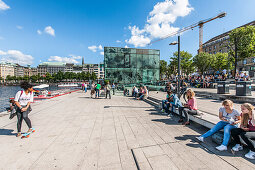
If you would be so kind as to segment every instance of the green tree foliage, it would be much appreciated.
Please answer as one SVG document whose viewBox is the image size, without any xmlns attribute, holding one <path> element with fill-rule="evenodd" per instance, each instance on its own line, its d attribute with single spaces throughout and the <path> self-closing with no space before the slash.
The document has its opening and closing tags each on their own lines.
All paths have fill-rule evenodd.
<svg viewBox="0 0 255 170">
<path fill-rule="evenodd" d="M 50 82 L 53 78 L 50 73 L 47 72 L 45 78 L 46 81 L 49 82 Z"/>
<path fill-rule="evenodd" d="M 213 64 L 214 60 L 215 61 L 214 57 L 215 58 L 214 56 L 208 53 L 203 52 L 201 53 L 200 53 L 197 55 L 193 57 L 193 60 L 194 64 L 201 73 L 201 74 L 205 74 L 203 73 L 208 70 Z"/>
<path fill-rule="evenodd" d="M 167 63 L 165 60 L 160 60 L 160 75 L 162 78 L 162 75 L 166 74 L 167 70 L 167 66 L 168 68 Z"/>
<path fill-rule="evenodd" d="M 90 79 L 94 81 L 97 79 L 97 75 L 93 72 L 91 75 Z"/>
<path fill-rule="evenodd" d="M 243 59 L 251 57 L 255 55 L 255 26 L 245 26 L 247 27 L 242 27 L 232 30 L 228 37 L 230 37 L 228 47 L 229 45 L 230 51 L 229 49 L 229 54 L 234 57 L 235 55 L 235 43 L 236 41 L 237 49 L 237 53 L 238 55 L 237 62 L 243 60 Z"/>
<path fill-rule="evenodd" d="M 194 67 L 192 58 L 192 54 L 189 53 L 185 51 L 180 51 L 180 62 L 181 60 L 180 66 L 181 72 L 187 75 L 193 72 L 194 71 Z M 174 56 L 170 58 L 170 62 L 169 66 L 171 69 L 173 74 L 176 74 L 177 73 L 178 65 L 178 52 L 176 52 L 172 55 Z"/>
<path fill-rule="evenodd" d="M 226 69 L 233 69 L 233 66 L 232 57 L 229 56 L 228 53 L 217 53 L 213 55 L 212 56 L 212 61 L 211 68 L 212 68 L 216 71 Z"/>
</svg>

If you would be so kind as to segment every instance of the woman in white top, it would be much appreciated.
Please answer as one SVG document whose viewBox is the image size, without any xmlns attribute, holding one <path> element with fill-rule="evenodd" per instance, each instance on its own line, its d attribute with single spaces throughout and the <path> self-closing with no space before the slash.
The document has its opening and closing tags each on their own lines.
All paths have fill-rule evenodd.
<svg viewBox="0 0 255 170">
<path fill-rule="evenodd" d="M 17 137 L 21 136 L 21 127 L 23 119 L 24 119 L 26 123 L 29 128 L 28 132 L 32 132 L 32 127 L 30 119 L 28 118 L 28 114 L 30 110 L 30 105 L 32 101 L 33 103 L 33 90 L 32 85 L 27 82 L 22 82 L 20 86 L 23 90 L 17 92 L 14 99 L 15 103 L 18 108 L 17 109 L 17 120 L 18 118 L 17 126 L 18 134 L 17 132 Z"/>
</svg>

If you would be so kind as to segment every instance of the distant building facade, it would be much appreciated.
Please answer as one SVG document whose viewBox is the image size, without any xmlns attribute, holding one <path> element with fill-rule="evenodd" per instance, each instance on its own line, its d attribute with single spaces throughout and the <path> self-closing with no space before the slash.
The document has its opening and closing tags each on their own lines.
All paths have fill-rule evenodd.
<svg viewBox="0 0 255 170">
<path fill-rule="evenodd" d="M 228 53 L 229 51 L 229 47 L 228 49 L 227 45 L 229 42 L 229 33 L 233 30 L 226 32 L 217 36 L 212 38 L 203 44 L 203 49 L 202 47 L 203 52 L 206 52 L 211 54 L 222 53 Z M 254 76 L 255 66 L 255 56 L 251 56 L 253 57 L 244 60 L 237 63 L 237 69 L 240 71 L 244 70 L 249 71 L 249 72 L 252 77 Z M 240 26 L 241 27 L 249 26 L 250 25 L 255 26 L 255 21 L 253 21 L 244 25 Z"/>
<path fill-rule="evenodd" d="M 8 75 L 10 76 L 14 76 L 15 74 L 15 64 L 7 63 L 0 63 L 0 76 L 4 81 Z"/>
<path fill-rule="evenodd" d="M 66 63 L 58 62 L 44 62 L 40 64 L 39 64 L 37 68 L 38 69 L 38 73 L 41 77 L 42 76 L 46 75 L 47 72 L 51 74 L 52 76 L 55 73 L 60 72 L 58 71 L 65 72 L 65 69 Z"/>
<path fill-rule="evenodd" d="M 112 82 L 124 84 L 133 83 L 140 83 L 155 82 L 159 80 L 159 70 L 160 52 L 159 50 L 145 49 L 126 48 L 112 47 L 104 47 L 104 55 L 105 79 L 109 80 Z"/>
</svg>

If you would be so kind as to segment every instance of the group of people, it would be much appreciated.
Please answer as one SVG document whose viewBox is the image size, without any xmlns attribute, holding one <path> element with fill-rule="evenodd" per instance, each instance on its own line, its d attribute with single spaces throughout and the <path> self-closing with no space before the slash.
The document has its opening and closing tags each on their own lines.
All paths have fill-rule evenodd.
<svg viewBox="0 0 255 170">
<path fill-rule="evenodd" d="M 134 99 L 141 100 L 146 99 L 148 96 L 149 92 L 146 86 L 141 86 L 139 89 L 135 86 L 133 86 L 132 91 L 132 96 L 136 98 Z"/>
<path fill-rule="evenodd" d="M 221 145 L 216 147 L 217 150 L 222 151 L 226 150 L 231 136 L 236 144 L 232 149 L 234 151 L 238 151 L 243 150 L 243 146 L 242 146 L 240 138 L 245 142 L 250 151 L 244 156 L 250 159 L 255 159 L 255 149 L 253 144 L 255 137 L 255 116 L 253 112 L 254 108 L 252 104 L 248 103 L 241 104 L 241 115 L 237 110 L 233 109 L 233 102 L 230 100 L 224 100 L 222 103 L 223 107 L 219 108 L 219 117 L 220 121 L 210 130 L 204 134 L 196 138 L 200 141 L 204 143 L 204 139 L 214 134 L 224 128 L 224 134 L 223 141 Z M 191 89 L 187 89 L 187 95 L 188 103 L 182 103 L 176 94 L 174 94 L 171 90 L 167 91 L 167 95 L 165 100 L 162 100 L 162 112 L 169 114 L 174 113 L 174 109 L 178 109 L 180 118 L 178 122 L 184 125 L 190 125 L 189 119 L 189 115 L 196 115 L 200 114 L 197 107 L 197 102 L 194 91 Z"/>
<path fill-rule="evenodd" d="M 96 83 L 92 82 L 91 87 L 91 98 L 92 98 L 94 94 L 95 96 L 95 98 L 99 98 L 100 96 L 101 89 L 104 89 L 105 93 L 105 98 L 108 98 L 108 95 L 110 100 L 111 98 L 111 89 L 113 93 L 114 96 L 115 94 L 115 89 L 116 87 L 114 83 L 113 82 L 111 86 L 109 82 L 107 82 L 102 88 L 102 86 L 99 82 L 95 84 Z"/>
<path fill-rule="evenodd" d="M 182 103 L 176 94 L 172 91 L 171 90 L 167 91 L 167 95 L 165 100 L 162 100 L 162 112 L 169 114 L 167 115 L 175 113 L 175 110 L 178 109 L 180 118 L 178 122 L 183 124 L 184 125 L 190 125 L 189 117 L 190 113 L 192 115 L 196 115 L 198 114 L 197 103 L 195 96 L 195 92 L 191 89 L 188 89 L 187 92 L 187 99 L 188 99 L 187 103 Z"/>
</svg>

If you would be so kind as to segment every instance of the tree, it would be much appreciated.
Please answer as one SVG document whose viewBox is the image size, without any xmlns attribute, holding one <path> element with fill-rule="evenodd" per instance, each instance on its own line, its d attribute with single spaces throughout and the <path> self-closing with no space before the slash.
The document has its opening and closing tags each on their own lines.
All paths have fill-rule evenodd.
<svg viewBox="0 0 255 170">
<path fill-rule="evenodd" d="M 216 71 L 226 69 L 233 69 L 233 66 L 232 57 L 229 56 L 228 53 L 217 53 L 213 55 L 212 54 L 213 59 L 211 67 Z"/>
<path fill-rule="evenodd" d="M 91 75 L 90 79 L 94 81 L 97 79 L 97 75 L 93 72 Z"/>
<path fill-rule="evenodd" d="M 166 74 L 167 70 L 167 66 L 168 68 L 167 63 L 165 60 L 160 60 L 160 76 L 162 79 L 162 76 Z"/>
<path fill-rule="evenodd" d="M 46 81 L 49 82 L 50 82 L 53 78 L 50 73 L 47 72 L 45 78 Z"/>
<path fill-rule="evenodd" d="M 211 67 L 214 60 L 214 59 L 213 55 L 212 55 L 208 53 L 202 52 L 198 54 L 199 55 L 194 56 L 193 60 L 194 64 L 201 73 L 202 74 L 204 74 L 205 70 L 206 71 Z"/>
<path fill-rule="evenodd" d="M 58 71 L 58 73 L 56 75 L 56 80 L 61 81 L 64 79 L 64 73 L 62 71 Z"/>
<path fill-rule="evenodd" d="M 34 83 L 37 81 L 37 76 L 36 75 L 32 75 L 30 78 L 31 82 Z"/>
<path fill-rule="evenodd" d="M 189 53 L 185 51 L 180 51 L 180 62 L 181 60 L 180 67 L 182 68 L 180 68 L 182 72 L 183 73 L 187 75 L 193 72 L 194 71 L 194 67 L 192 59 L 192 54 Z M 175 70 L 173 70 L 173 73 L 177 73 L 178 65 L 178 52 L 176 52 L 172 55 L 174 56 L 172 58 L 171 56 L 170 67 Z"/>
<path fill-rule="evenodd" d="M 247 27 L 243 27 L 237 28 L 231 31 L 231 32 L 229 35 L 229 42 L 228 47 L 230 48 L 229 53 L 233 58 L 234 56 L 235 70 L 233 71 L 236 71 L 237 62 L 253 56 L 255 55 L 255 26 L 245 26 Z M 237 55 L 239 57 L 235 57 L 235 49 L 237 53 Z"/>
</svg>

